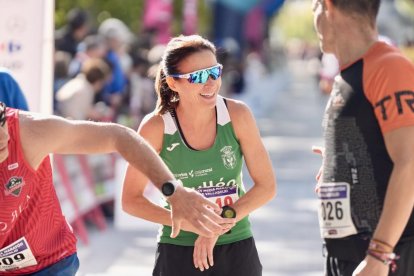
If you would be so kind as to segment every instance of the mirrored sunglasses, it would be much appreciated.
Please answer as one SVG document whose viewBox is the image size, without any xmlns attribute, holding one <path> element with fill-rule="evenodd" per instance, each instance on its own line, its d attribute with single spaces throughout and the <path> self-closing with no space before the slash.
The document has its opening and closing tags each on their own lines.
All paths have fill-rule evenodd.
<svg viewBox="0 0 414 276">
<path fill-rule="evenodd" d="M 209 76 L 210 77 L 214 80 L 218 79 L 222 74 L 222 70 L 223 66 L 221 64 L 217 64 L 217 65 L 207 68 L 195 71 L 190 73 L 184 74 L 176 74 L 168 75 L 175 78 L 182 78 L 187 79 L 189 83 L 205 84 L 208 80 Z"/>
</svg>

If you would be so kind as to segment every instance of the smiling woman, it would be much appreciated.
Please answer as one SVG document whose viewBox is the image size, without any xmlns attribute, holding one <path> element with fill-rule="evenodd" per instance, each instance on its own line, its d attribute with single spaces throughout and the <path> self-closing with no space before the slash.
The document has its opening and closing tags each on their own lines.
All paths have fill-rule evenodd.
<svg viewBox="0 0 414 276">
<path fill-rule="evenodd" d="M 147 200 L 143 193 L 148 182 L 141 173 L 129 167 L 125 178 L 122 201 L 124 210 L 133 215 L 161 224 L 156 261 L 152 276 L 198 275 L 207 268 L 215 275 L 262 276 L 262 269 L 251 230 L 248 215 L 271 199 L 275 193 L 275 178 L 268 155 L 260 138 L 259 132 L 251 112 L 245 104 L 218 95 L 221 85 L 222 66 L 217 62 L 215 46 L 209 41 L 197 35 L 174 37 L 168 44 L 161 61 L 155 85 L 158 97 L 156 109 L 144 119 L 138 131 L 156 150 L 177 179 L 181 180 L 184 186 L 195 190 L 220 207 L 222 217 L 235 218 L 235 223 L 226 223 L 226 230 L 211 237 L 203 236 L 188 225 L 183 226 L 185 230 L 175 239 L 171 239 L 170 207 L 168 201 L 162 206 L 154 205 Z M 243 157 L 255 185 L 249 191 L 245 190 L 242 179 Z M 137 208 L 137 202 L 141 202 L 143 207 Z"/>
<path fill-rule="evenodd" d="M 191 36 L 180 36 L 172 39 L 168 44 L 163 56 L 156 79 L 155 83 L 158 99 L 156 109 L 159 114 L 165 113 L 165 111 L 177 108 L 179 100 L 186 102 L 192 99 L 195 91 L 204 92 L 208 89 L 208 94 L 217 93 L 221 85 L 221 65 L 217 63 L 215 46 L 209 41 L 197 35 Z M 184 78 L 189 81 L 180 80 L 180 78 Z"/>
</svg>

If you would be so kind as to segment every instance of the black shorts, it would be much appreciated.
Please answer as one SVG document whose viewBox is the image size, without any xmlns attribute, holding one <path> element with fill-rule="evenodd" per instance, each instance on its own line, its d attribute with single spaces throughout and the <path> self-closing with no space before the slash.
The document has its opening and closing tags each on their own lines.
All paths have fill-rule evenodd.
<svg viewBox="0 0 414 276">
<path fill-rule="evenodd" d="M 180 246 L 176 245 L 159 243 L 157 249 L 155 266 L 153 272 L 153 276 L 195 276 L 199 275 L 204 276 L 262 276 L 262 266 L 260 262 L 253 237 L 248 239 L 228 244 L 215 246 L 213 252 L 214 266 L 202 272 L 194 267 L 193 260 L 193 246 Z"/>
<path fill-rule="evenodd" d="M 396 261 L 397 266 L 397 270 L 393 274 L 390 270 L 389 276 L 407 276 L 414 275 L 414 239 L 412 239 L 407 241 L 398 243 L 395 249 L 395 253 L 400 256 L 400 259 Z M 330 256 L 329 251 L 326 259 L 325 274 L 327 276 L 352 276 L 353 272 L 359 264 L 364 258 L 357 262 L 345 260 L 341 260 L 337 258 Z"/>
</svg>

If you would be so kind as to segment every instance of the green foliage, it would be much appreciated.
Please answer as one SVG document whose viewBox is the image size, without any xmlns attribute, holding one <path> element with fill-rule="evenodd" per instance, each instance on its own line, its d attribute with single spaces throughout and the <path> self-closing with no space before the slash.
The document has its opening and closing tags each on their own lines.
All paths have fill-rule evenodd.
<svg viewBox="0 0 414 276">
<path fill-rule="evenodd" d="M 407 16 L 411 18 L 414 18 L 414 0 L 396 0 L 397 4 L 397 6 L 402 12 L 403 13 Z"/>
<path fill-rule="evenodd" d="M 212 30 L 212 26 L 213 16 L 211 6 L 207 5 L 206 1 L 198 1 L 198 19 L 199 23 L 198 28 L 198 33 L 202 35 L 211 35 Z"/>
<path fill-rule="evenodd" d="M 173 15 L 173 27 L 172 29 L 173 33 L 177 35 L 182 33 L 182 24 L 181 24 L 183 21 L 183 12 L 184 0 L 174 0 Z"/>
<path fill-rule="evenodd" d="M 78 7 L 86 10 L 90 13 L 93 25 L 98 26 L 101 22 L 107 18 L 112 17 L 118 18 L 124 22 L 135 32 L 140 29 L 142 20 L 141 20 L 144 7 L 144 0 L 98 0 L 100 1 L 92 0 L 55 0 L 55 25 L 57 29 L 66 23 L 66 15 L 69 10 L 73 8 Z"/>
<path fill-rule="evenodd" d="M 311 9 L 311 1 L 286 1 L 284 5 L 280 11 L 277 17 L 272 22 L 274 28 L 278 29 L 281 36 L 281 40 L 286 41 L 292 39 L 300 39 L 304 41 L 308 42 L 312 44 L 317 44 L 317 39 L 316 34 L 314 30 L 313 19 L 313 15 Z"/>
<path fill-rule="evenodd" d="M 71 9 L 77 7 L 87 10 L 91 14 L 92 24 L 96 27 L 104 20 L 107 18 L 114 17 L 119 19 L 126 23 L 134 33 L 141 31 L 143 14 L 145 4 L 145 0 L 61 0 L 55 0 L 55 27 L 58 28 L 62 27 L 66 22 L 66 14 Z M 211 12 L 205 1 L 198 1 L 199 23 L 199 32 L 202 34 L 208 33 L 211 20 Z M 173 0 L 173 19 L 172 30 L 174 34 L 181 34 L 182 30 L 184 0 Z"/>
</svg>

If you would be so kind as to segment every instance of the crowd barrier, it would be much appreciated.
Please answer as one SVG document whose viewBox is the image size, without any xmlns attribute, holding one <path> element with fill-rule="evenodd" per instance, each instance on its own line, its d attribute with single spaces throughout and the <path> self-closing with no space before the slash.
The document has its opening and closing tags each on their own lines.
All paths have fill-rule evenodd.
<svg viewBox="0 0 414 276">
<path fill-rule="evenodd" d="M 88 235 L 88 231 L 86 225 L 86 221 L 91 221 L 100 230 L 105 230 L 107 226 L 106 221 L 102 209 L 102 205 L 106 203 L 114 200 L 115 190 L 115 165 L 117 158 L 117 154 L 100 154 L 98 155 L 54 155 L 53 159 L 54 171 L 53 175 L 55 187 L 64 215 L 73 228 L 76 233 L 84 244 L 88 244 L 89 240 Z"/>
</svg>

